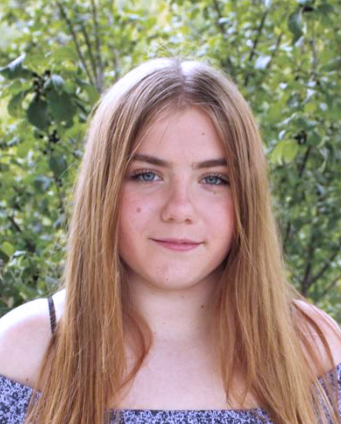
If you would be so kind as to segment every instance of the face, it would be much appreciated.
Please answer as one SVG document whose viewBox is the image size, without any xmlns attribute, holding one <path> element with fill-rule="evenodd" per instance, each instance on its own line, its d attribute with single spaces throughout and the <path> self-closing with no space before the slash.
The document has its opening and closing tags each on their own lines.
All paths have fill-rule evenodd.
<svg viewBox="0 0 341 424">
<path fill-rule="evenodd" d="M 127 267 L 129 281 L 151 285 L 156 288 L 166 290 L 186 289 L 198 284 L 209 283 L 217 277 L 218 268 L 230 250 L 235 226 L 235 219 L 231 192 L 228 180 L 229 173 L 224 156 L 224 151 L 209 117 L 201 109 L 192 107 L 179 112 L 166 111 L 147 131 L 140 143 L 123 182 L 120 206 L 119 233 L 120 255 Z"/>
</svg>

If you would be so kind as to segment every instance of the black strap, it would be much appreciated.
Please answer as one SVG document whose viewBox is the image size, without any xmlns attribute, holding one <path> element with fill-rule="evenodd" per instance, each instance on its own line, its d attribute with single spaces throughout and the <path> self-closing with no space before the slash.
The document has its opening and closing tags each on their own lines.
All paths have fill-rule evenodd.
<svg viewBox="0 0 341 424">
<path fill-rule="evenodd" d="M 52 296 L 50 297 L 48 297 L 48 301 L 50 317 L 51 331 L 53 336 L 55 335 L 56 325 L 56 315 L 54 303 Z"/>
</svg>

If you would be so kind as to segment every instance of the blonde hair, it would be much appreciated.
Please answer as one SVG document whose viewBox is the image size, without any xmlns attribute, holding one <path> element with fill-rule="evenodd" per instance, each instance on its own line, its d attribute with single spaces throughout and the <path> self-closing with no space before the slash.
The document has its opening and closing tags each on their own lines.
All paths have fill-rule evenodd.
<svg viewBox="0 0 341 424">
<path fill-rule="evenodd" d="M 69 227 L 66 265 L 61 287 L 67 288 L 64 312 L 44 359 L 38 381 L 42 394 L 37 402 L 31 402 L 27 422 L 59 424 L 101 424 L 108 418 L 107 409 L 109 401 L 118 408 L 122 389 L 137 373 L 153 342 L 149 327 L 131 306 L 124 270 L 118 251 L 118 211 L 121 185 L 138 136 L 149 127 L 159 114 L 169 108 L 175 110 L 189 106 L 200 107 L 211 119 L 221 140 L 231 172 L 230 181 L 236 216 L 236 229 L 234 241 L 218 283 L 215 298 L 214 334 L 221 361 L 221 372 L 227 400 L 236 395 L 233 390 L 234 371 L 238 370 L 246 381 L 245 394 L 238 399 L 242 406 L 247 391 L 254 394 L 257 400 L 269 413 L 275 424 L 318 423 L 321 416 L 327 422 L 326 408 L 335 424 L 340 420 L 335 397 L 329 384 L 329 399 L 314 373 L 312 364 L 323 373 L 322 363 L 298 322 L 306 322 L 319 333 L 333 366 L 331 352 L 318 324 L 303 311 L 295 300 L 302 298 L 286 280 L 279 239 L 271 208 L 266 165 L 260 134 L 248 105 L 233 83 L 223 74 L 209 66 L 198 62 L 173 59 L 157 59 L 145 63 L 130 72 L 105 93 L 93 112 L 84 154 L 74 193 L 74 208 Z M 137 357 L 135 367 L 128 373 L 124 342 L 128 327 L 132 333 Z"/>
</svg>

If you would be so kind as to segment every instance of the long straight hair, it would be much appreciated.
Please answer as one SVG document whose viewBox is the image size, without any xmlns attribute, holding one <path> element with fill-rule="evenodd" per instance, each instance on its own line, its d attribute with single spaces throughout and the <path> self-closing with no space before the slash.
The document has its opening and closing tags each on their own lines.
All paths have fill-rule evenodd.
<svg viewBox="0 0 341 424">
<path fill-rule="evenodd" d="M 119 256 L 118 233 L 119 204 L 122 182 L 138 139 L 164 111 L 171 113 L 187 107 L 199 107 L 210 117 L 225 151 L 230 173 L 230 182 L 236 218 L 236 229 L 232 247 L 223 264 L 214 299 L 214 338 L 220 357 L 221 376 L 226 394 L 226 402 L 235 397 L 242 407 L 247 392 L 251 392 L 276 424 L 338 423 L 340 419 L 335 391 L 326 378 L 328 397 L 316 374 L 317 368 L 322 376 L 326 370 L 314 346 L 305 335 L 304 326 L 311 328 L 319 334 L 330 361 L 330 369 L 334 368 L 331 352 L 318 323 L 302 309 L 296 299 L 303 299 L 287 281 L 277 229 L 271 208 L 267 171 L 259 130 L 247 103 L 233 83 L 224 75 L 210 66 L 198 62 L 173 59 L 155 59 L 141 65 L 126 75 L 104 94 L 92 114 L 83 158 L 74 191 L 74 205 L 68 231 L 66 267 L 61 280 L 61 287 L 66 289 L 64 312 L 45 355 L 36 387 L 41 387 L 41 397 L 32 397 L 26 422 L 50 424 L 101 424 L 109 421 L 108 404 L 119 410 L 122 390 L 136 375 L 153 342 L 152 334 L 147 324 L 132 306 L 123 264 Z M 125 346 L 128 328 L 136 355 L 134 367 L 128 368 Z M 236 369 L 245 382 L 245 392 L 239 397 L 234 390 L 234 378 Z"/>
</svg>

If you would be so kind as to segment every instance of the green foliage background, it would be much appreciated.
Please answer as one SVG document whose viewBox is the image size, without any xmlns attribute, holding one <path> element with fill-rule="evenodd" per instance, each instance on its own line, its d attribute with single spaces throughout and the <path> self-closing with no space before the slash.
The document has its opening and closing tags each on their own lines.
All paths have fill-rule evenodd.
<svg viewBox="0 0 341 424">
<path fill-rule="evenodd" d="M 249 102 L 259 122 L 270 167 L 274 204 L 282 236 L 289 277 L 301 292 L 341 322 L 341 221 L 340 217 L 341 169 L 341 95 L 341 3 L 337 0 L 203 0 L 129 1 L 85 0 L 75 2 L 71 0 L 10 0 L 0 6 L 1 47 L 0 52 L 0 225 L 0 315 L 28 300 L 46 295 L 54 289 L 64 265 L 65 251 L 65 231 L 73 183 L 82 153 L 87 116 L 102 91 L 133 66 L 149 58 L 165 55 L 177 55 L 205 60 L 224 69 L 236 83 Z"/>
</svg>

